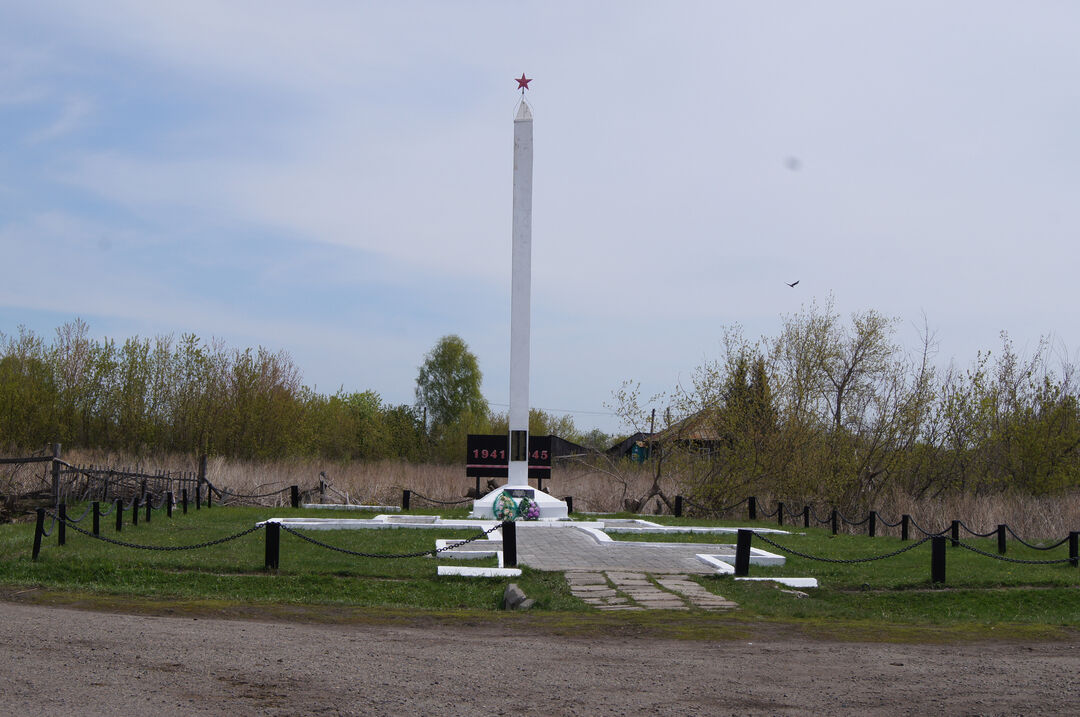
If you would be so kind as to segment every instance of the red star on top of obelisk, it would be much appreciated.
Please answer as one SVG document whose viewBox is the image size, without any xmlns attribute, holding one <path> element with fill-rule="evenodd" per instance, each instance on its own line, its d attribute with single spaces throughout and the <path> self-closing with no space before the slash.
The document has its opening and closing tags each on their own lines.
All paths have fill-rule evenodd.
<svg viewBox="0 0 1080 717">
<path fill-rule="evenodd" d="M 530 78 L 526 78 L 524 72 L 520 78 L 516 78 L 516 82 L 518 83 L 518 89 L 521 89 L 524 95 L 524 91 L 528 89 L 528 84 L 533 80 Z"/>
</svg>

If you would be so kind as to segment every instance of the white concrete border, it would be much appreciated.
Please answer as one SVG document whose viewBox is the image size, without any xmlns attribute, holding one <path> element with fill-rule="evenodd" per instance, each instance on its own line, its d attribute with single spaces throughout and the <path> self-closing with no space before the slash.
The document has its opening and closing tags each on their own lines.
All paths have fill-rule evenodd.
<svg viewBox="0 0 1080 717">
<path fill-rule="evenodd" d="M 489 568 L 474 567 L 462 566 L 438 566 L 438 576 L 488 577 L 516 577 L 521 575 L 522 571 L 517 568 Z"/>
<path fill-rule="evenodd" d="M 780 583 L 787 586 L 797 588 L 815 588 L 820 587 L 816 578 L 796 578 L 774 577 L 736 577 L 735 580 L 744 581 L 770 581 Z"/>
<path fill-rule="evenodd" d="M 702 554 L 697 554 L 696 557 L 701 561 L 715 568 L 717 573 L 723 575 L 734 574 L 734 565 L 719 559 L 716 555 Z"/>
<path fill-rule="evenodd" d="M 334 510 L 382 512 L 400 512 L 402 507 L 396 506 L 372 505 L 340 504 L 316 504 L 306 503 L 300 505 L 304 509 L 330 509 Z"/>
</svg>

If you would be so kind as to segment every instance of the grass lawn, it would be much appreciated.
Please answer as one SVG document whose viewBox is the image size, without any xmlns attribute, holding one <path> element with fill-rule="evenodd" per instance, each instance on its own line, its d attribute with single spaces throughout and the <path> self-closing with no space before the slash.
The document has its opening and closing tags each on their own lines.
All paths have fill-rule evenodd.
<svg viewBox="0 0 1080 717">
<path fill-rule="evenodd" d="M 821 588 L 805 591 L 809 597 L 802 598 L 772 583 L 746 583 L 724 576 L 702 578 L 703 584 L 763 618 L 789 620 L 847 620 L 919 625 L 980 625 L 1019 624 L 1080 627 L 1080 570 L 1068 564 L 1041 565 L 1005 562 L 958 547 L 946 548 L 946 583 L 937 585 L 931 582 L 931 546 L 929 541 L 893 557 L 866 562 L 837 563 L 814 560 L 777 548 L 756 536 L 751 546 L 785 556 L 786 564 L 776 567 L 750 565 L 750 577 L 784 576 L 817 578 Z M 826 528 L 785 527 L 791 535 L 765 535 L 773 543 L 805 555 L 840 560 L 856 560 L 885 555 L 912 545 L 918 540 L 901 541 L 898 537 L 834 535 Z M 610 533 L 615 540 L 734 544 L 737 536 L 700 534 L 642 535 Z M 1005 557 L 1016 560 L 1042 561 L 1068 558 L 1067 544 L 1048 551 L 1032 549 L 1010 539 Z M 997 555 L 997 540 L 961 536 L 961 543 Z M 742 521 L 730 523 L 742 527 L 776 527 L 775 523 Z M 1028 541 L 1037 546 L 1058 541 Z"/>
<path fill-rule="evenodd" d="M 498 610 L 507 580 L 437 577 L 436 565 L 456 562 L 445 558 L 363 558 L 326 550 L 282 531 L 279 570 L 264 571 L 264 532 L 260 530 L 228 542 L 195 550 L 167 551 L 131 549 L 95 540 L 68 528 L 66 546 L 57 546 L 56 529 L 44 541 L 38 562 L 31 561 L 34 525 L 26 522 L 0 526 L 0 594 L 9 598 L 22 592 L 48 596 L 48 601 L 125 605 L 214 605 L 216 610 L 260 607 L 272 615 L 297 610 L 331 609 L 387 616 L 408 615 L 462 621 L 498 619 L 530 621 L 568 634 L 625 630 L 686 637 L 743 636 L 745 626 L 768 624 L 846 639 L 943 639 L 977 637 L 1075 636 L 1080 628 L 1080 570 L 1067 565 L 1026 565 L 1005 563 L 954 547 L 947 550 L 947 583 L 940 587 L 930 583 L 930 543 L 886 560 L 847 564 L 819 562 L 791 555 L 783 568 L 750 567 L 751 576 L 815 576 L 822 585 L 801 597 L 769 583 L 736 582 L 729 577 L 703 576 L 699 581 L 709 589 L 739 603 L 739 609 L 725 613 L 649 611 L 642 613 L 600 613 L 572 596 L 561 574 L 529 570 L 513 580 L 538 603 L 529 615 L 504 615 Z M 168 518 L 158 510 L 149 524 L 131 525 L 129 512 L 119 535 L 112 515 L 101 520 L 101 535 L 133 543 L 166 547 L 193 545 L 234 535 L 271 516 L 366 517 L 355 512 L 217 506 Z M 379 529 L 307 532 L 311 537 L 354 552 L 399 554 L 432 550 L 436 538 L 469 538 L 478 530 Z M 797 534 L 769 537 L 777 543 L 803 553 L 837 559 L 863 558 L 888 553 L 908 545 L 893 537 L 831 536 L 827 530 L 794 528 Z M 614 539 L 734 543 L 734 536 L 682 535 L 671 536 L 611 534 Z M 1008 558 L 1041 560 L 1068 557 L 1067 546 L 1043 553 L 1009 542 Z M 964 539 L 965 543 L 996 553 L 994 540 Z M 753 546 L 782 553 L 756 538 Z M 493 558 L 461 564 L 493 565 Z M 445 516 L 464 516 L 463 510 L 441 512 Z M 73 507 L 68 514 L 78 516 L 82 507 Z M 90 530 L 89 516 L 79 526 Z"/>
</svg>

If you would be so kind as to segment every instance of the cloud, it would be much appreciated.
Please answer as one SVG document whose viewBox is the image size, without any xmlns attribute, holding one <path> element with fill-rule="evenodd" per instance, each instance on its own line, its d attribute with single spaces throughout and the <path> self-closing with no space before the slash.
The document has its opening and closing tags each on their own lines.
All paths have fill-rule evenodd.
<svg viewBox="0 0 1080 717">
<path fill-rule="evenodd" d="M 0 304 L 59 311 L 88 309 L 129 319 L 133 326 L 194 326 L 258 341 L 296 341 L 324 370 L 409 394 L 415 361 L 439 336 L 456 330 L 481 351 L 492 393 L 502 392 L 508 293 L 513 76 L 529 73 L 536 134 L 534 253 L 535 395 L 551 405 L 594 409 L 623 378 L 640 378 L 659 389 L 717 350 L 721 326 L 739 320 L 751 335 L 776 332 L 782 314 L 832 291 L 842 312 L 873 308 L 912 319 L 923 310 L 942 331 L 944 352 L 965 358 L 996 341 L 996 332 L 1073 331 L 1069 271 L 1077 256 L 1080 97 L 1069 88 L 1078 53 L 1070 33 L 1080 9 L 1051 3 L 1032 13 L 1007 3 L 826 3 L 805 8 L 721 3 L 372 3 L 198 2 L 166 5 L 124 1 L 18 7 L 0 36 L 0 111 L 15 136 L 31 139 L 0 157 L 0 212 L 5 256 L 31 263 L 50 247 L 87 274 L 110 278 L 79 294 L 40 296 L 27 276 L 0 290 Z M 173 287 L 167 299 L 154 294 L 155 279 Z M 336 346 L 337 362 L 310 346 Z"/>
</svg>

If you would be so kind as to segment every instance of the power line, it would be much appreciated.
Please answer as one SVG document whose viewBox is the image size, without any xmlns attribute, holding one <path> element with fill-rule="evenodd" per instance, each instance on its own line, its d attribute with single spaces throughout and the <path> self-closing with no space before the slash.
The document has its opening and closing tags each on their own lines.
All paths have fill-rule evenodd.
<svg viewBox="0 0 1080 717">
<path fill-rule="evenodd" d="M 617 416 L 617 413 L 606 411 L 563 409 L 556 409 L 531 406 L 530 408 L 544 411 L 550 413 L 573 414 L 608 416 Z M 489 405 L 508 408 L 509 404 L 505 403 L 489 402 Z"/>
</svg>

